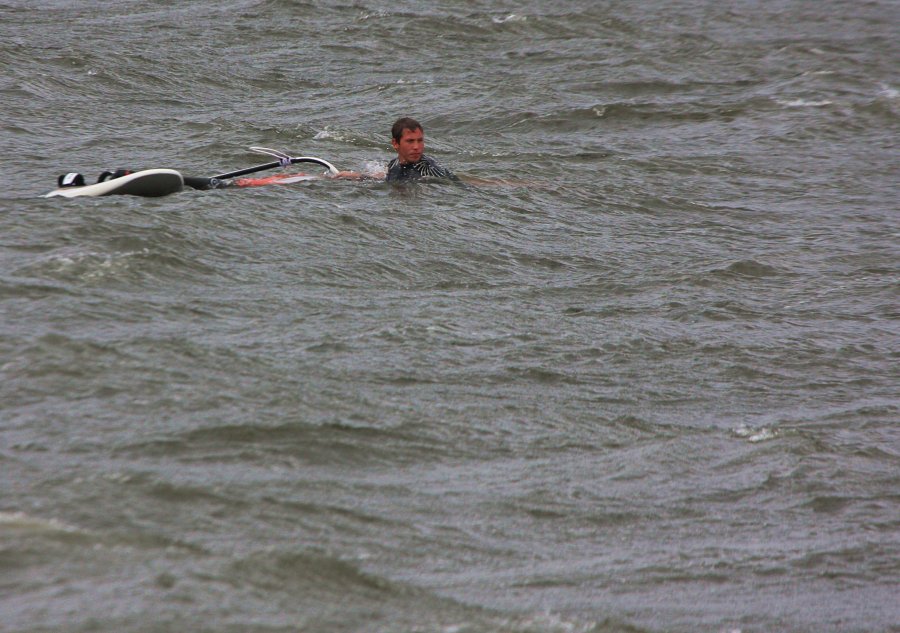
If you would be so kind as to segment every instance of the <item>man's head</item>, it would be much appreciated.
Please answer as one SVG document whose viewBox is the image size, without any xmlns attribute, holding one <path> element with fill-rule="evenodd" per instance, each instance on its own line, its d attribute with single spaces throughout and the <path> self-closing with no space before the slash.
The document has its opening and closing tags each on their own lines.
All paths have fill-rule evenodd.
<svg viewBox="0 0 900 633">
<path fill-rule="evenodd" d="M 424 132 L 422 126 L 414 119 L 408 117 L 404 117 L 397 120 L 392 127 L 392 145 L 398 154 L 398 158 L 401 164 L 414 163 L 421 159 L 424 149 Z"/>
</svg>

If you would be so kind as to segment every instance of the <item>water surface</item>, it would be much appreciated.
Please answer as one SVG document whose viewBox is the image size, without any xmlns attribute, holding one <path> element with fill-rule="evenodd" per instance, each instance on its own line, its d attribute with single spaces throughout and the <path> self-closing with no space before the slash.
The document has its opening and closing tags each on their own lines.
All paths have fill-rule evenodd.
<svg viewBox="0 0 900 633">
<path fill-rule="evenodd" d="M 900 442 L 898 381 L 898 8 L 894 2 L 502 2 L 296 2 L 285 0 L 131 4 L 7 1 L 0 4 L 0 93 L 5 187 L 0 202 L 0 627 L 9 631 L 760 632 L 897 631 Z M 163 167 L 206 176 L 266 161 L 246 148 L 257 144 L 325 158 L 343 169 L 372 170 L 390 159 L 389 124 L 403 114 L 425 123 L 429 153 L 460 175 L 502 181 L 491 185 L 396 188 L 377 182 L 319 181 L 241 191 L 184 192 L 163 198 L 41 199 L 60 173 Z"/>
</svg>

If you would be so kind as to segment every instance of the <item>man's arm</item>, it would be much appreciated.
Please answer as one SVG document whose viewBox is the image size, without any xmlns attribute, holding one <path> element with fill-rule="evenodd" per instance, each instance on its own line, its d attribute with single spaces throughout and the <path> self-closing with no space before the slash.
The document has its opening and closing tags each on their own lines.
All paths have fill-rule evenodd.
<svg viewBox="0 0 900 633">
<path fill-rule="evenodd" d="M 358 180 L 383 180 L 385 177 L 385 172 L 370 172 L 364 173 L 352 171 L 339 171 L 338 173 L 329 175 L 331 178 Z"/>
</svg>

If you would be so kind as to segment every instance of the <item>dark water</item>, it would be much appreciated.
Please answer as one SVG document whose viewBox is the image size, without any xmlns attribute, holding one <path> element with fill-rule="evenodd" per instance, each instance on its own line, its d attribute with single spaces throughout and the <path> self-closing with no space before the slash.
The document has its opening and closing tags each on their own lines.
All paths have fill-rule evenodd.
<svg viewBox="0 0 900 633">
<path fill-rule="evenodd" d="M 900 8 L 896 2 L 385 2 L 0 2 L 0 83 L 4 181 L 0 219 L 0 631 L 751 632 L 900 631 L 900 341 L 898 179 Z M 164 198 L 41 199 L 62 172 L 159 166 L 205 176 L 266 161 L 246 149 L 259 144 L 324 157 L 344 169 L 371 170 L 391 158 L 387 129 L 405 113 L 424 121 L 430 154 L 460 174 L 514 183 L 398 189 L 374 182 L 323 181 L 239 191 L 185 192 Z"/>
</svg>

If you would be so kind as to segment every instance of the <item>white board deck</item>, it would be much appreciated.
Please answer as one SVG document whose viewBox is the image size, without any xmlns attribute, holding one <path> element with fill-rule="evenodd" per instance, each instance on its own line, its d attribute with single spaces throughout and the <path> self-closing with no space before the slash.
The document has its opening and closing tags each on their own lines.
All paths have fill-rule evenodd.
<svg viewBox="0 0 900 633">
<path fill-rule="evenodd" d="M 151 169 L 140 171 L 118 178 L 90 185 L 75 187 L 65 187 L 57 189 L 48 193 L 43 197 L 92 197 L 112 195 L 132 195 L 150 197 L 158 197 L 181 191 L 184 185 L 183 178 L 179 171 L 169 169 Z"/>
</svg>

